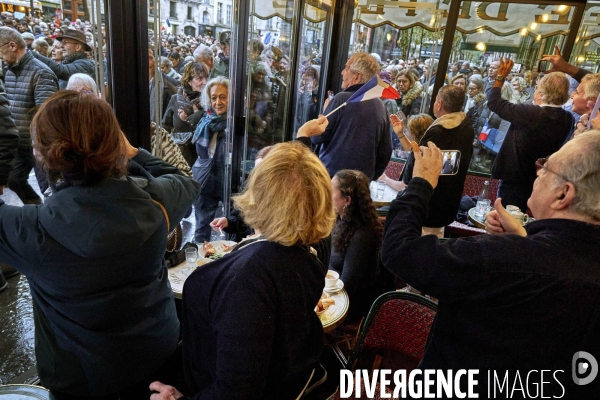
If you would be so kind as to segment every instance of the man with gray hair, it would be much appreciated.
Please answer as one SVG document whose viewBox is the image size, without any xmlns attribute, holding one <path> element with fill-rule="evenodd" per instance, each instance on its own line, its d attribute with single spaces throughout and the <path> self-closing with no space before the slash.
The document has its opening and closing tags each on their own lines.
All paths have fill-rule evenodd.
<svg viewBox="0 0 600 400">
<path fill-rule="evenodd" d="M 361 171 L 371 180 L 378 178 L 384 171 L 390 159 L 392 150 L 389 118 L 385 107 L 379 97 L 365 101 L 349 103 L 328 117 L 328 127 L 322 135 L 311 137 L 313 144 L 317 145 L 317 154 L 326 167 L 331 177 L 340 169 L 353 169 Z M 326 114 L 345 103 L 354 93 L 379 72 L 380 68 L 376 60 L 367 53 L 360 52 L 352 54 L 342 72 L 342 92 L 338 93 L 331 101 L 326 100 L 323 113 Z"/>
<path fill-rule="evenodd" d="M 503 143 L 499 151 L 492 169 L 492 178 L 500 179 L 498 194 L 504 205 L 515 205 L 525 212 L 527 208 L 527 200 L 531 194 L 533 185 L 536 178 L 534 165 L 536 160 L 548 156 L 556 151 L 562 146 L 573 127 L 573 116 L 561 107 L 568 99 L 569 81 L 564 73 L 556 72 L 544 76 L 539 80 L 534 93 L 534 98 L 539 100 L 542 104 L 513 104 L 501 98 L 501 89 L 505 77 L 512 69 L 513 61 L 500 59 L 498 73 L 493 86 L 488 95 L 488 107 L 501 118 L 511 123 Z"/>
<path fill-rule="evenodd" d="M 215 61 L 215 65 L 211 72 L 210 79 L 219 76 L 223 76 L 229 79 L 229 67 L 230 49 L 231 31 L 224 31 L 219 35 L 219 40 L 221 47 L 221 52 L 218 53 Z"/>
<path fill-rule="evenodd" d="M 195 61 L 205 64 L 211 71 L 214 65 L 214 61 L 213 52 L 211 48 L 203 44 L 199 44 L 193 53 Z"/>
<path fill-rule="evenodd" d="M 20 139 L 19 146 L 8 180 L 8 187 L 16 193 L 24 204 L 41 204 L 41 199 L 27 181 L 30 173 L 35 164 L 32 150 L 30 129 L 30 125 L 36 110 L 53 94 L 58 90 L 58 79 L 52 70 L 42 62 L 34 58 L 33 52 L 27 51 L 24 40 L 16 30 L 6 27 L 0 27 L 0 57 L 7 65 L 5 76 L 6 91 L 10 104 L 10 111 L 19 132 Z M 44 176 L 36 173 L 43 193 L 48 186 Z"/>
<path fill-rule="evenodd" d="M 442 155 L 434 147 L 416 149 L 413 179 L 402 195 L 391 203 L 385 226 L 381 257 L 386 268 L 413 287 L 438 299 L 438 309 L 419 368 L 423 370 L 480 370 L 473 390 L 482 398 L 490 398 L 487 386 L 498 377 L 493 389 L 502 392 L 494 398 L 510 398 L 518 379 L 518 391 L 538 394 L 541 387 L 546 398 L 593 399 L 600 393 L 600 379 L 596 375 L 600 358 L 600 271 L 598 264 L 600 251 L 600 131 L 590 131 L 577 136 L 548 158 L 537 161 L 538 172 L 528 204 L 536 220 L 524 226 L 504 209 L 499 198 L 495 204 L 495 210 L 487 214 L 485 224 L 488 235 L 451 239 L 443 243 L 434 237 L 421 238 L 421 225 L 430 210 L 428 206 L 442 167 Z"/>
</svg>

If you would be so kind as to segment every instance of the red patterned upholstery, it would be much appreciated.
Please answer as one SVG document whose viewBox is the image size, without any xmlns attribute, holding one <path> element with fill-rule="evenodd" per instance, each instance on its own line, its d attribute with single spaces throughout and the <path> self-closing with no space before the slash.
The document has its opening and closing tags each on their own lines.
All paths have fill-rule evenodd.
<svg viewBox="0 0 600 400">
<path fill-rule="evenodd" d="M 363 344 L 364 348 L 381 348 L 394 350 L 409 355 L 417 364 L 423 356 L 426 342 L 436 311 L 425 306 L 403 299 L 394 299 L 384 303 L 379 309 Z"/>
<path fill-rule="evenodd" d="M 402 173 L 405 163 L 404 161 L 400 162 L 393 161 L 389 161 L 389 162 L 384 172 L 389 178 L 395 180 L 399 180 L 400 177 Z M 376 177 L 374 178 L 378 178 L 380 177 Z"/>
<path fill-rule="evenodd" d="M 495 179 L 491 179 L 488 177 L 484 177 L 471 175 L 467 175 L 466 178 L 463 190 L 463 195 L 474 196 L 478 196 L 483 188 L 484 184 L 486 180 L 490 181 L 489 193 L 492 204 L 495 202 L 497 195 L 499 180 Z"/>
</svg>

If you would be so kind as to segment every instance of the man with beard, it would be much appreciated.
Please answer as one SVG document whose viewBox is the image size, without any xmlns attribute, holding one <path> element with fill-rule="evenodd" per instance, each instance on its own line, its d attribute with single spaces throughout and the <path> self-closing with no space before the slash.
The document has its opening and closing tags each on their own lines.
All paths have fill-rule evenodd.
<svg viewBox="0 0 600 400">
<path fill-rule="evenodd" d="M 49 58 L 42 55 L 36 52 L 33 52 L 34 57 L 49 66 L 59 79 L 59 89 L 65 89 L 70 76 L 76 73 L 83 73 L 94 77 L 94 66 L 92 61 L 88 60 L 86 52 L 92 51 L 91 47 L 87 44 L 85 34 L 77 30 L 70 29 L 65 31 L 63 35 L 55 38 L 62 43 L 63 56 L 62 63 L 58 63 Z"/>
</svg>

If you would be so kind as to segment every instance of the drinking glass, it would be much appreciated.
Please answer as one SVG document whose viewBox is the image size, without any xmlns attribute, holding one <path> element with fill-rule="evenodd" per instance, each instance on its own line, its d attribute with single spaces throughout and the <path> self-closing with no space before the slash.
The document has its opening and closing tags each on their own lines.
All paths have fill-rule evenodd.
<svg viewBox="0 0 600 400">
<path fill-rule="evenodd" d="M 185 249 L 185 255 L 187 263 L 195 265 L 198 258 L 198 252 L 196 248 L 192 247 L 189 247 Z"/>
<path fill-rule="evenodd" d="M 476 204 L 476 206 L 475 215 L 479 218 L 483 218 L 485 215 L 491 203 L 492 202 L 488 199 L 484 199 L 482 200 L 478 200 Z"/>
<path fill-rule="evenodd" d="M 383 199 L 386 186 L 386 183 L 382 181 L 378 181 L 377 184 L 376 198 L 379 199 Z"/>
</svg>

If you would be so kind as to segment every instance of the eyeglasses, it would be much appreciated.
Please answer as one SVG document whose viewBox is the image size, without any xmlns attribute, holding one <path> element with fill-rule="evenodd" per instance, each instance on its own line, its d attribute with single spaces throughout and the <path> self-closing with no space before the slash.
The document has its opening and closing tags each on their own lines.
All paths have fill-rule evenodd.
<svg viewBox="0 0 600 400">
<path fill-rule="evenodd" d="M 553 171 L 546 167 L 546 164 L 548 160 L 547 158 L 539 158 L 535 163 L 536 168 L 536 172 L 540 170 L 540 169 L 544 169 L 556 175 L 562 179 L 567 182 L 571 182 L 571 181 L 562 175 L 554 171 Z"/>
<path fill-rule="evenodd" d="M 0 44 L 0 48 L 1 48 L 11 43 L 12 42 L 7 42 L 1 45 Z"/>
</svg>

